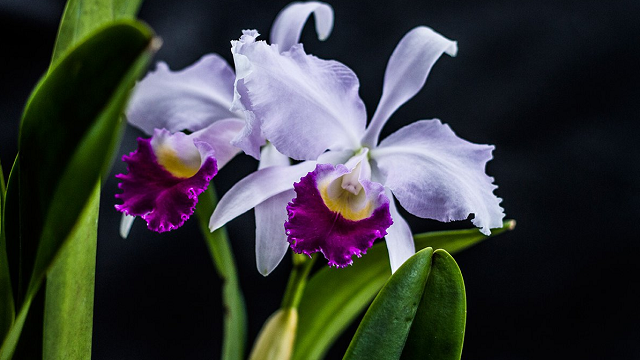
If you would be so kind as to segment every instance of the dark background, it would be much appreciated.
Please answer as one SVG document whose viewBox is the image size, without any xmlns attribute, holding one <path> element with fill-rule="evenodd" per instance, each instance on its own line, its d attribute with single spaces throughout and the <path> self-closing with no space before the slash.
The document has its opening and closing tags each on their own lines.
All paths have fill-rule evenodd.
<svg viewBox="0 0 640 360">
<path fill-rule="evenodd" d="M 360 76 L 362 96 L 371 115 L 379 98 L 387 59 L 402 36 L 416 25 L 427 25 L 459 43 L 458 58 L 443 57 L 434 67 L 425 88 L 393 116 L 383 136 L 413 121 L 437 117 L 450 124 L 459 136 L 474 142 L 495 144 L 494 160 L 488 164 L 488 173 L 496 179 L 507 217 L 519 221 L 515 231 L 483 243 L 456 256 L 465 279 L 469 306 L 463 359 L 539 359 L 543 358 L 640 359 L 640 313 L 638 309 L 640 168 L 638 145 L 640 86 L 640 1 L 477 1 L 396 1 L 390 2 L 333 2 L 336 17 L 333 35 L 324 43 L 317 41 L 310 25 L 302 38 L 308 52 L 345 63 Z M 120 215 L 113 209 L 116 181 L 111 177 L 103 192 L 97 265 L 93 359 L 217 359 L 221 345 L 220 285 L 194 220 L 170 234 L 149 233 L 141 220 L 135 223 L 129 238 L 123 241 L 117 234 Z M 19 117 L 32 87 L 47 68 L 64 2 L 60 0 L 0 0 L 0 154 L 6 175 L 16 153 Z M 217 52 L 230 61 L 229 40 L 238 38 L 243 28 L 257 28 L 266 38 L 273 20 L 286 1 L 148 0 L 139 14 L 165 41 L 156 58 L 167 62 L 173 70 L 183 68 L 208 52 Z M 249 337 L 252 342 L 265 319 L 278 307 L 290 265 L 288 257 L 274 273 L 265 279 L 255 270 L 253 216 L 250 212 L 229 225 L 250 316 Z M 241 155 L 223 169 L 214 182 L 221 193 L 256 168 L 256 161 Z M 434 221 L 411 218 L 413 231 L 469 227 L 470 223 L 441 224 Z M 128 127 L 120 154 L 134 150 L 138 130 Z M 340 359 L 355 328 L 351 330 L 327 357 Z M 116 161 L 113 173 L 125 171 L 122 162 Z"/>
</svg>

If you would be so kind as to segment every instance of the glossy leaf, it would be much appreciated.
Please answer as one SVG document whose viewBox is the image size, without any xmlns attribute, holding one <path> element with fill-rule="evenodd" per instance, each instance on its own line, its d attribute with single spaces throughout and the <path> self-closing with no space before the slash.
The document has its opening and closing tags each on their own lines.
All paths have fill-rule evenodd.
<svg viewBox="0 0 640 360">
<path fill-rule="evenodd" d="M 466 299 L 464 283 L 460 269 L 451 255 L 444 250 L 440 249 L 434 252 L 431 265 L 432 269 L 424 289 L 424 293 L 403 350 L 401 359 L 419 359 L 460 360 L 462 351 L 466 320 Z"/>
<path fill-rule="evenodd" d="M 243 360 L 246 340 L 246 312 L 244 300 L 237 276 L 237 272 L 226 229 L 223 227 L 211 233 L 208 224 L 217 202 L 217 196 L 211 184 L 208 190 L 201 194 L 195 213 L 198 219 L 202 233 L 210 252 L 211 257 L 217 272 L 223 282 L 222 291 L 222 297 L 224 308 L 224 334 L 221 360 Z"/>
<path fill-rule="evenodd" d="M 459 269 L 452 257 L 444 249 L 432 252 L 431 248 L 425 248 L 417 253 L 405 262 L 383 287 L 369 308 L 358 328 L 344 357 L 347 360 L 372 359 L 414 359 L 459 360 L 461 355 L 466 317 L 466 302 L 463 279 Z"/>
<path fill-rule="evenodd" d="M 343 359 L 355 360 L 360 359 L 382 359 L 391 360 L 400 358 L 403 349 L 421 300 L 425 286 L 431 270 L 433 250 L 429 247 L 420 251 L 407 260 L 386 283 L 374 300 L 359 326 Z"/>
<path fill-rule="evenodd" d="M 100 192 L 100 187 L 98 183 L 74 229 L 47 276 L 44 322 L 43 360 L 68 359 L 89 359 L 91 355 L 93 321 L 94 287 L 97 240 L 97 228 Z"/>
<path fill-rule="evenodd" d="M 362 258 L 354 260 L 354 265 L 343 269 L 334 269 L 326 267 L 317 272 L 309 281 L 299 308 L 299 331 L 295 342 L 293 360 L 314 360 L 321 359 L 341 333 L 363 312 L 391 275 L 386 244 L 378 241 Z M 444 248 L 453 254 L 488 238 L 476 229 L 443 231 L 415 235 L 416 251 L 427 247 Z M 506 220 L 502 229 L 493 229 L 491 237 L 515 228 L 515 220 Z"/>
<path fill-rule="evenodd" d="M 131 89 L 146 67 L 154 50 L 152 32 L 145 26 L 133 21 L 121 21 L 104 27 L 76 47 L 54 66 L 36 88 L 26 107 L 21 127 L 19 148 L 20 236 L 20 274 L 23 280 L 29 279 L 29 285 L 18 294 L 23 306 L 27 306 L 72 230 L 96 184 L 106 171 L 120 138 L 123 127 L 121 116 Z M 0 350 L 0 360 L 10 356 L 15 346 L 9 339 L 16 339 L 21 329 L 17 321 Z"/>
<path fill-rule="evenodd" d="M 95 276 L 95 268 L 100 188 L 98 181 L 92 194 L 86 202 L 86 206 L 77 220 L 73 230 L 53 265 L 47 274 L 45 306 L 43 318 L 43 359 L 86 359 L 91 357 Z M 108 23 L 121 18 L 134 18 L 141 0 L 68 0 L 61 22 L 52 60 L 54 66 L 61 55 L 79 44 L 95 30 Z"/>
<path fill-rule="evenodd" d="M 78 43 L 96 29 L 112 21 L 128 18 L 134 18 L 143 0 L 68 0 L 61 20 L 55 47 L 52 58 L 52 64 L 55 64 L 64 54 L 67 51 Z"/>
</svg>

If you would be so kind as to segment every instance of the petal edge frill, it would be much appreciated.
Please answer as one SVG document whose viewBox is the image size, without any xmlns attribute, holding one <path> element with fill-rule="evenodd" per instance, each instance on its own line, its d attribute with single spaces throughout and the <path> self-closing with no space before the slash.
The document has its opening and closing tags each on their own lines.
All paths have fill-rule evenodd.
<svg viewBox="0 0 640 360">
<path fill-rule="evenodd" d="M 419 217 L 435 219 L 443 222 L 467 219 L 470 214 L 476 215 L 472 221 L 484 234 L 489 235 L 491 228 L 502 227 L 503 209 L 498 205 L 502 200 L 492 193 L 498 187 L 493 184 L 493 178 L 486 175 L 485 170 L 486 164 L 492 157 L 493 146 L 474 144 L 457 137 L 449 127 L 438 120 L 421 120 L 402 128 L 382 141 L 379 147 L 369 153 L 379 169 L 385 186 L 390 189 L 405 209 Z"/>
<path fill-rule="evenodd" d="M 359 82 L 352 70 L 339 62 L 323 60 L 311 55 L 307 55 L 300 44 L 294 46 L 287 52 L 280 54 L 276 45 L 269 46 L 263 41 L 255 41 L 256 32 L 245 31 L 241 39 L 233 42 L 232 50 L 236 64 L 238 86 L 246 88 L 246 95 L 238 90 L 234 104 L 241 102 L 242 106 L 254 113 L 262 130 L 261 134 L 282 153 L 297 160 L 314 160 L 328 149 L 333 150 L 356 149 L 360 147 L 359 139 L 365 131 L 366 113 L 364 105 L 358 94 Z M 242 99 L 245 95 L 249 99 Z"/>
<path fill-rule="evenodd" d="M 287 205 L 288 219 L 285 225 L 286 232 L 293 251 L 297 253 L 309 255 L 316 252 L 322 252 L 330 266 L 344 267 L 353 263 L 352 255 L 361 256 L 373 245 L 375 240 L 383 237 L 387 234 L 386 230 L 392 223 L 391 217 L 389 213 L 389 201 L 385 194 L 382 185 L 368 181 L 361 181 L 366 195 L 366 203 L 371 205 L 367 216 L 351 220 L 345 212 L 337 211 L 328 206 L 323 197 L 321 188 L 326 178 L 330 182 L 350 172 L 344 165 L 337 165 L 319 164 L 314 171 L 309 173 L 293 186 L 297 196 Z"/>
<path fill-rule="evenodd" d="M 146 221 L 150 230 L 162 232 L 178 228 L 193 214 L 199 195 L 208 187 L 210 180 L 217 174 L 217 167 L 212 149 L 203 143 L 195 143 L 199 151 L 204 152 L 203 160 L 199 170 L 192 176 L 188 178 L 179 178 L 163 168 L 156 159 L 150 139 L 143 139 L 139 138 L 137 150 L 128 155 L 124 155 L 122 160 L 128 163 L 128 173 L 115 175 L 120 180 L 119 187 L 124 192 L 116 194 L 116 198 L 121 199 L 123 204 L 115 205 L 116 209 L 128 215 L 140 216 Z"/>
</svg>

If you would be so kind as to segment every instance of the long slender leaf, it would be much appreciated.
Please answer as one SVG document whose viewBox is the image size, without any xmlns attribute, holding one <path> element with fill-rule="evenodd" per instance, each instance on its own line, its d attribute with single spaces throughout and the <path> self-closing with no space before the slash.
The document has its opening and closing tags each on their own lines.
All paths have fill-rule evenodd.
<svg viewBox="0 0 640 360">
<path fill-rule="evenodd" d="M 459 268 L 451 256 L 444 250 L 431 251 L 431 247 L 420 251 L 405 262 L 384 286 L 369 308 L 358 328 L 345 355 L 345 360 L 372 359 L 408 359 L 459 360 L 461 355 L 466 319 L 466 300 L 463 280 Z"/>
<path fill-rule="evenodd" d="M 402 354 L 402 359 L 420 359 L 459 360 L 461 356 L 466 322 L 466 297 L 464 283 L 459 267 L 451 255 L 444 250 L 440 249 L 434 252 L 432 262 L 432 269 L 425 287 L 418 311 L 414 320 Z"/>
<path fill-rule="evenodd" d="M 414 239 L 417 249 L 428 247 L 432 247 L 435 249 L 444 249 L 453 254 L 463 250 L 489 238 L 483 234 L 477 229 L 465 229 L 463 230 L 441 231 L 418 234 L 414 235 Z M 516 220 L 504 220 L 502 228 L 493 229 L 491 233 L 492 237 L 514 229 L 516 225 Z"/>
<path fill-rule="evenodd" d="M 299 328 L 292 359 L 299 360 L 320 360 L 338 337 L 358 315 L 362 313 L 391 275 L 386 245 L 383 241 L 371 247 L 362 258 L 355 260 L 354 265 L 344 269 L 325 268 L 317 272 L 309 281 L 299 308 Z M 452 253 L 457 253 L 476 243 L 489 238 L 476 229 L 445 231 L 415 235 L 416 251 L 428 247 L 443 248 Z M 515 228 L 515 220 L 506 220 L 502 229 L 493 229 L 491 237 Z"/>
<path fill-rule="evenodd" d="M 78 43 L 88 35 L 100 27 L 108 23 L 116 20 L 129 18 L 133 19 L 143 0 L 68 0 L 60 24 L 57 39 L 52 58 L 52 64 L 55 64 L 64 54 L 67 51 Z"/>
<path fill-rule="evenodd" d="M 95 269 L 100 188 L 98 182 L 76 224 L 63 249 L 47 275 L 43 335 L 43 349 L 42 354 L 44 359 L 87 359 L 91 357 L 93 318 L 93 302 L 95 283 Z M 95 30 L 108 23 L 121 18 L 134 18 L 141 1 L 137 0 L 69 0 L 62 18 L 52 60 L 52 69 L 62 54 L 78 45 Z M 121 135 L 116 128 L 107 132 L 115 132 L 111 146 L 114 156 Z"/>
<path fill-rule="evenodd" d="M 198 205 L 195 212 L 198 218 L 201 230 L 210 252 L 216 270 L 223 282 L 222 291 L 222 299 L 225 310 L 224 315 L 224 335 L 221 360 L 239 360 L 244 359 L 244 355 L 246 339 L 246 312 L 244 300 L 237 276 L 236 268 L 227 233 L 224 227 L 217 230 L 212 233 L 209 229 L 209 219 L 217 202 L 217 195 L 210 185 L 208 190 L 200 196 Z"/>
<path fill-rule="evenodd" d="M 44 317 L 44 347 L 43 360 L 72 359 L 89 359 L 91 355 L 93 316 L 95 268 L 96 262 L 97 228 L 100 192 L 100 188 L 98 184 L 71 235 L 47 276 L 46 287 L 46 301 Z"/>
<path fill-rule="evenodd" d="M 7 249 L 5 238 L 3 220 L 4 222 L 5 187 L 4 174 L 0 164 L 0 338 L 3 338 L 6 333 L 10 328 L 14 320 L 15 314 L 15 309 L 13 297 L 13 293 L 10 275 L 10 270 L 8 262 Z"/>
<path fill-rule="evenodd" d="M 389 280 L 381 290 L 369 308 L 355 334 L 343 359 L 355 360 L 360 359 L 381 359 L 390 360 L 399 359 L 420 303 L 427 280 L 431 271 L 433 250 L 429 247 L 418 252 L 404 263 Z"/>
<path fill-rule="evenodd" d="M 28 289 L 22 291 L 19 304 L 28 305 L 36 292 L 46 272 L 52 265 L 65 241 L 71 232 L 95 185 L 106 171 L 113 152 L 120 138 L 123 124 L 121 115 L 132 86 L 147 66 L 153 50 L 152 32 L 145 26 L 133 21 L 122 21 L 108 25 L 95 33 L 60 60 L 39 84 L 29 101 L 23 117 L 19 147 L 20 237 L 20 267 L 23 277 L 30 273 Z M 0 359 L 9 358 L 16 344 L 10 341 L 21 331 L 16 321 L 0 352 Z"/>
</svg>

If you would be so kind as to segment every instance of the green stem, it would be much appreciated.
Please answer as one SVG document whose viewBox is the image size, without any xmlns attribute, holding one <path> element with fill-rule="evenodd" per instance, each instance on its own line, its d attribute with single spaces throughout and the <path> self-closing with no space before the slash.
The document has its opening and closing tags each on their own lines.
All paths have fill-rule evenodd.
<svg viewBox="0 0 640 360">
<path fill-rule="evenodd" d="M 282 300 L 281 308 L 297 308 L 304 292 L 307 282 L 309 273 L 312 267 L 316 257 L 308 258 L 307 256 L 293 253 L 293 265 L 285 293 Z"/>
<path fill-rule="evenodd" d="M 244 358 L 244 354 L 246 338 L 246 313 L 244 300 L 238 279 L 236 267 L 227 232 L 224 227 L 211 233 L 208 226 L 209 219 L 217 203 L 217 196 L 212 186 L 199 197 L 199 202 L 195 212 L 200 224 L 201 231 L 204 237 L 217 272 L 223 282 L 222 295 L 224 310 L 224 336 L 221 360 L 240 360 Z"/>
</svg>

